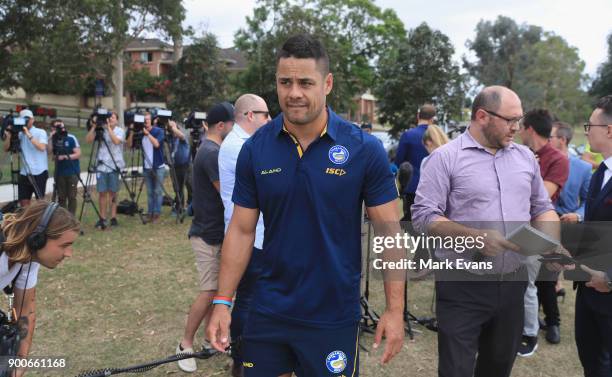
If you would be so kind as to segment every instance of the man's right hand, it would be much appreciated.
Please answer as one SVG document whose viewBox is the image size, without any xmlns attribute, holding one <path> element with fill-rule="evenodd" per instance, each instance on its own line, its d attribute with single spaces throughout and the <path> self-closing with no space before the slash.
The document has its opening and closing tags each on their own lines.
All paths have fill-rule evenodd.
<svg viewBox="0 0 612 377">
<path fill-rule="evenodd" d="M 520 251 L 520 247 L 517 245 L 505 239 L 505 238 L 498 230 L 487 229 L 480 231 L 478 235 L 483 237 L 484 247 L 478 251 L 482 254 L 489 257 L 493 257 L 506 250 L 510 250 L 516 252 Z"/>
<path fill-rule="evenodd" d="M 206 332 L 207 338 L 212 346 L 217 350 L 225 353 L 230 344 L 229 332 L 231 320 L 230 308 L 225 305 L 218 304 L 213 306 L 213 310 L 209 320 Z"/>
</svg>

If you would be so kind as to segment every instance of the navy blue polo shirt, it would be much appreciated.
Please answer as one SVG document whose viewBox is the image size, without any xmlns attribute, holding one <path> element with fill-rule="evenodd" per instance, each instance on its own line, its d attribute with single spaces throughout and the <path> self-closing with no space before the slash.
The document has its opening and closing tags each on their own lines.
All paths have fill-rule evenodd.
<svg viewBox="0 0 612 377">
<path fill-rule="evenodd" d="M 328 109 L 328 124 L 325 131 L 303 153 L 296 140 L 284 129 L 282 114 L 256 132 L 242 147 L 237 161 L 235 186 L 232 200 L 237 205 L 248 208 L 258 208 L 263 214 L 265 228 L 262 258 L 262 272 L 256 284 L 252 308 L 262 314 L 301 325 L 324 328 L 354 324 L 360 319 L 361 233 L 361 210 L 364 199 L 367 207 L 382 205 L 395 199 L 398 195 L 394 179 L 389 169 L 386 153 L 377 139 L 344 120 Z"/>
<path fill-rule="evenodd" d="M 76 160 L 61 160 L 57 162 L 57 176 L 70 176 L 80 174 L 80 164 L 78 159 Z M 68 134 L 64 139 L 63 145 L 63 149 L 58 152 L 62 155 L 72 154 L 76 148 L 80 148 L 77 138 L 72 134 Z"/>
<path fill-rule="evenodd" d="M 413 168 L 413 174 L 411 180 L 402 194 L 415 194 L 420 178 L 420 170 L 422 160 L 429 155 L 422 141 L 423 136 L 427 129 L 428 125 L 426 124 L 421 124 L 416 127 L 405 131 L 400 138 L 397 152 L 395 160 L 395 164 L 399 167 L 404 161 L 409 161 Z"/>
</svg>

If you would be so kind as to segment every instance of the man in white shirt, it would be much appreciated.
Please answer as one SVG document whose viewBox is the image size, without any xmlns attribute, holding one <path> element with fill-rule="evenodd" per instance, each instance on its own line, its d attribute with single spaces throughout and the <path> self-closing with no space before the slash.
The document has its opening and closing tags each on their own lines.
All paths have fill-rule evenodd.
<svg viewBox="0 0 612 377">
<path fill-rule="evenodd" d="M 235 178 L 235 169 L 238 156 L 244 142 L 262 126 L 270 120 L 268 107 L 262 98 L 253 94 L 244 94 L 235 102 L 235 123 L 232 130 L 224 140 L 221 146 L 218 159 L 220 183 L 220 192 L 224 207 L 224 214 L 225 230 L 227 231 L 234 207 L 232 200 Z M 234 341 L 242 334 L 242 330 L 249 309 L 253 288 L 258 275 L 257 258 L 263 247 L 264 229 L 263 218 L 260 214 L 256 229 L 256 236 L 254 246 L 254 250 L 251 261 L 238 287 L 234 308 L 232 312 L 231 336 Z M 232 376 L 242 376 L 242 360 L 235 356 L 232 371 Z"/>
<path fill-rule="evenodd" d="M 29 205 L 33 193 L 38 200 L 45 196 L 46 188 L 46 183 L 48 176 L 48 167 L 47 150 L 48 136 L 44 130 L 34 126 L 34 117 L 31 110 L 25 109 L 20 112 L 20 117 L 26 119 L 27 123 L 19 133 L 18 136 L 20 144 L 21 154 L 20 168 L 18 184 L 18 197 L 21 208 Z M 8 151 L 10 147 L 10 137 L 5 137 L 4 150 Z"/>
</svg>

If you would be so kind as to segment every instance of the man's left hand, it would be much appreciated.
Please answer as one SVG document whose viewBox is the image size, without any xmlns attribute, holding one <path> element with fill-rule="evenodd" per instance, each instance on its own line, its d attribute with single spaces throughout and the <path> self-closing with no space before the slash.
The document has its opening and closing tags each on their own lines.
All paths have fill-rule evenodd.
<svg viewBox="0 0 612 377">
<path fill-rule="evenodd" d="M 380 318 L 376 328 L 374 344 L 373 348 L 377 348 L 382 341 L 383 335 L 386 339 L 386 344 L 383 355 L 381 359 L 381 363 L 384 364 L 388 363 L 402 348 L 404 336 L 404 324 L 403 313 L 400 311 L 385 311 Z"/>
<path fill-rule="evenodd" d="M 594 270 L 584 265 L 580 265 L 581 269 L 586 272 L 591 276 L 591 280 L 585 284 L 586 286 L 594 289 L 599 292 L 604 293 L 609 293 L 612 291 L 608 285 L 609 278 L 606 273 L 602 271 Z"/>
<path fill-rule="evenodd" d="M 551 263 L 544 263 L 545 267 L 546 268 L 550 271 L 556 272 L 560 272 L 566 270 L 572 270 L 576 269 L 574 264 L 568 265 L 564 265 L 559 263 L 553 262 L 549 262 Z M 572 257 L 570 252 L 561 245 L 559 245 L 559 247 L 553 252 L 555 253 L 562 254 L 567 256 L 571 258 Z"/>
</svg>

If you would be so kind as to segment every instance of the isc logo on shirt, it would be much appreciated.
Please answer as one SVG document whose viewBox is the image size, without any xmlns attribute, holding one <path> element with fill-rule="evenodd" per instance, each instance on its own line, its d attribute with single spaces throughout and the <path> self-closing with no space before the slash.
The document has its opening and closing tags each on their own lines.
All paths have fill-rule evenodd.
<svg viewBox="0 0 612 377">
<path fill-rule="evenodd" d="M 345 170 L 344 169 L 334 168 L 327 168 L 325 172 L 327 174 L 341 176 L 347 174 Z"/>
</svg>

